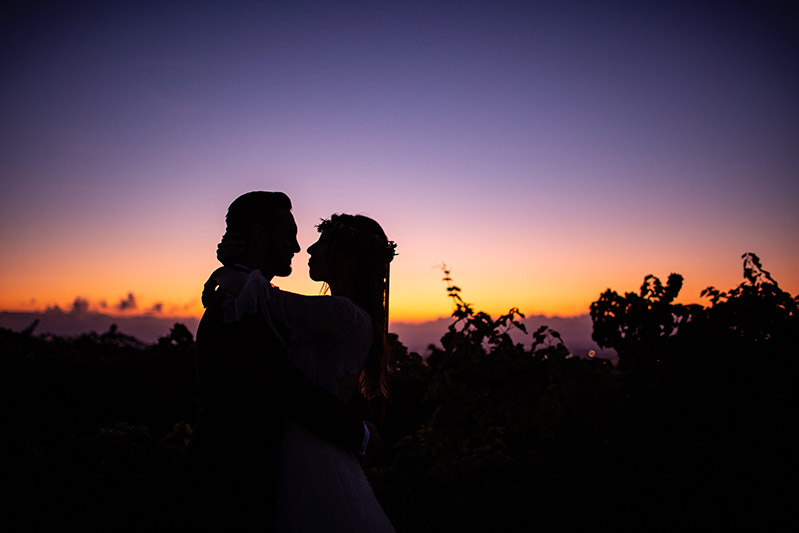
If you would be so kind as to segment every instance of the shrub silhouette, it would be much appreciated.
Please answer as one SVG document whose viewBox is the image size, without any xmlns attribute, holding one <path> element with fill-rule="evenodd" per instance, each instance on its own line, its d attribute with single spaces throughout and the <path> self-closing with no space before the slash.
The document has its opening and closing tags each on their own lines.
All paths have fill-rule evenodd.
<svg viewBox="0 0 799 533">
<path fill-rule="evenodd" d="M 453 284 L 448 269 L 444 269 L 447 291 L 453 302 L 453 321 L 441 340 L 441 348 L 432 347 L 427 360 L 429 380 L 423 402 L 430 415 L 424 426 L 395 444 L 369 472 L 376 491 L 398 530 L 408 531 L 521 529 L 555 523 L 552 516 L 564 517 L 568 506 L 564 494 L 575 489 L 572 453 L 594 461 L 608 453 L 612 445 L 589 449 L 581 444 L 587 440 L 610 443 L 613 439 L 601 422 L 601 412 L 617 399 L 610 364 L 603 360 L 582 360 L 571 355 L 558 333 L 545 326 L 533 333 L 530 348 L 512 341 L 509 332 L 513 327 L 525 331 L 522 312 L 515 308 L 495 319 L 461 299 L 461 289 Z M 531 498 L 550 510 L 535 516 L 526 510 Z"/>
<path fill-rule="evenodd" d="M 102 335 L 93 332 L 73 338 L 50 336 L 32 337 L 30 330 L 19 333 L 0 328 L 2 356 L 5 467 L 2 473 L 13 493 L 7 499 L 8 513 L 4 522 L 14 529 L 35 530 L 73 525 L 97 530 L 179 530 L 186 518 L 187 492 L 183 466 L 186 443 L 195 415 L 193 339 L 185 326 L 176 323 L 169 336 L 150 346 L 118 331 L 114 325 Z"/>
<path fill-rule="evenodd" d="M 754 253 L 743 255 L 743 282 L 728 291 L 706 288 L 707 306 L 677 304 L 683 277 L 672 273 L 664 284 L 653 275 L 646 276 L 638 293 L 603 292 L 591 306 L 595 340 L 620 354 L 617 367 L 606 360 L 574 358 L 558 333 L 544 326 L 529 334 L 527 343 L 514 343 L 509 333 L 516 327 L 524 333 L 523 315 L 516 307 L 495 319 L 466 302 L 445 267 L 443 276 L 453 303 L 452 322 L 425 359 L 407 349 L 396 335 L 390 335 L 392 402 L 369 404 L 358 398 L 352 406 L 380 424 L 387 449 L 367 472 L 375 491 L 398 531 L 568 529 L 594 527 L 601 522 L 617 528 L 678 529 L 689 523 L 701 529 L 791 529 L 793 496 L 788 487 L 795 474 L 792 430 L 798 403 L 795 382 L 799 336 L 797 299 L 781 289 Z M 73 338 L 46 337 L 0 329 L 6 438 L 4 479 L 15 489 L 8 522 L 23 518 L 25 530 L 74 524 L 140 531 L 191 529 L 191 488 L 184 471 L 185 448 L 195 410 L 193 339 L 188 329 L 178 323 L 154 345 L 146 345 L 114 329 Z"/>
<path fill-rule="evenodd" d="M 710 306 L 674 304 L 674 300 L 682 287 L 682 275 L 670 274 L 665 288 L 656 276 L 647 275 L 638 295 L 628 292 L 623 297 L 608 288 L 591 307 L 591 314 L 594 325 L 593 338 L 600 346 L 613 348 L 618 352 L 620 370 L 645 373 L 652 372 L 655 366 L 665 364 L 666 356 L 679 357 L 675 352 L 717 351 L 721 347 L 731 358 L 744 355 L 746 351 L 755 349 L 760 357 L 786 357 L 797 337 L 797 300 L 781 289 L 768 272 L 764 270 L 758 257 L 753 252 L 742 255 L 744 262 L 744 282 L 728 292 L 722 292 L 712 287 L 703 290 L 701 296 L 710 298 Z"/>
<path fill-rule="evenodd" d="M 781 482 L 788 479 L 793 456 L 788 431 L 797 403 L 793 379 L 798 336 L 796 299 L 782 291 L 754 254 L 744 254 L 744 283 L 726 293 L 707 288 L 710 306 L 675 304 L 684 280 L 678 273 L 670 275 L 665 285 L 653 275 L 646 276 L 638 294 L 605 291 L 591 307 L 596 342 L 619 352 L 618 368 L 603 360 L 573 358 L 557 333 L 544 326 L 533 334 L 530 348 L 511 342 L 508 330 L 523 326 L 518 308 L 495 320 L 466 302 L 445 268 L 447 290 L 454 303 L 453 322 L 427 359 L 430 380 L 423 400 L 431 416 L 420 429 L 396 443 L 370 472 L 375 488 L 399 531 L 433 531 L 445 528 L 465 530 L 592 527 L 602 522 L 633 529 L 658 517 L 658 528 L 671 529 L 690 523 L 702 528 L 785 528 L 790 522 L 790 499 Z"/>
<path fill-rule="evenodd" d="M 709 299 L 709 306 L 675 304 L 683 278 L 673 273 L 664 288 L 656 277 L 647 275 L 639 293 L 621 296 L 608 289 L 591 307 L 595 340 L 602 346 L 617 349 L 624 385 L 643 411 L 637 427 L 641 437 L 637 448 L 665 452 L 659 468 L 649 471 L 676 490 L 692 493 L 680 484 L 680 478 L 698 487 L 691 499 L 705 498 L 707 507 L 717 509 L 719 524 L 725 527 L 785 527 L 785 515 L 777 510 L 788 502 L 778 489 L 793 455 L 787 430 L 796 408 L 796 347 L 799 343 L 798 301 L 780 288 L 753 252 L 742 255 L 744 281 L 726 293 L 709 286 L 700 295 Z M 641 451 L 631 450 L 630 458 Z"/>
</svg>

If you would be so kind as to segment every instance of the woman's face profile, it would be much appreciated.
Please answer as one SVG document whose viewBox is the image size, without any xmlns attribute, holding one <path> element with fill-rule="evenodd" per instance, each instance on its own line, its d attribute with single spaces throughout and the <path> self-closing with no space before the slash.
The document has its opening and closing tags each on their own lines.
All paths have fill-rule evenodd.
<svg viewBox="0 0 799 533">
<path fill-rule="evenodd" d="M 330 265 L 332 257 L 331 238 L 324 233 L 322 233 L 317 241 L 306 250 L 310 256 L 308 263 L 309 267 L 309 275 L 312 280 L 323 282 L 330 283 L 332 276 L 332 270 Z"/>
</svg>

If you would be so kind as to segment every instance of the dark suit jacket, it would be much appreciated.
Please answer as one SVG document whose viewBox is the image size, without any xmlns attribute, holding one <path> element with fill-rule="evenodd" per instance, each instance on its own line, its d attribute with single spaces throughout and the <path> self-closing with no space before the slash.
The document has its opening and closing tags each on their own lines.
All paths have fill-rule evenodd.
<svg viewBox="0 0 799 533">
<path fill-rule="evenodd" d="M 309 382 L 289 359 L 285 347 L 261 317 L 249 316 L 240 322 L 225 324 L 222 319 L 224 294 L 218 290 L 202 318 L 196 335 L 196 356 L 201 408 L 190 448 L 190 452 L 199 496 L 197 500 L 200 523 L 210 529 L 272 529 L 275 523 L 281 434 L 284 417 L 290 417 L 327 440 L 351 450 L 361 449 L 364 426 L 337 397 Z"/>
</svg>

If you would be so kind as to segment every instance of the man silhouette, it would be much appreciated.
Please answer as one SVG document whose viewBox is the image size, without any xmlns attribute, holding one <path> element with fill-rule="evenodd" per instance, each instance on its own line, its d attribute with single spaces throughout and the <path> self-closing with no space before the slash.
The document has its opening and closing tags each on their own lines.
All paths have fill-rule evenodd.
<svg viewBox="0 0 799 533">
<path fill-rule="evenodd" d="M 207 285 L 202 299 L 206 309 L 198 328 L 196 342 L 196 357 L 201 407 L 190 449 L 199 493 L 197 500 L 199 527 L 217 530 L 246 529 L 272 530 L 275 526 L 282 424 L 284 416 L 290 417 L 327 440 L 357 452 L 363 452 L 371 434 L 370 453 L 380 446 L 379 437 L 351 413 L 339 399 L 308 381 L 289 359 L 285 346 L 279 336 L 263 316 L 250 314 L 235 322 L 225 315 L 225 300 L 232 296 Z M 300 250 L 289 198 L 284 193 L 256 191 L 239 196 L 229 207 L 226 219 L 227 231 L 239 233 L 246 244 L 244 254 L 231 266 L 244 272 L 259 269 L 267 280 L 290 274 L 292 256 Z"/>
</svg>

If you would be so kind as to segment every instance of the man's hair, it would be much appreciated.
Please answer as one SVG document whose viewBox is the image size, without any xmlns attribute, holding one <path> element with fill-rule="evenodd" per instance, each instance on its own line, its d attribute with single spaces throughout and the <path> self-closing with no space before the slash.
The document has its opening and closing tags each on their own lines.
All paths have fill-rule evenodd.
<svg viewBox="0 0 799 533">
<path fill-rule="evenodd" d="M 240 196 L 233 201 L 229 207 L 226 218 L 226 231 L 239 233 L 241 239 L 247 239 L 253 227 L 260 223 L 268 231 L 279 219 L 278 210 L 292 208 L 291 202 L 288 196 L 281 192 L 251 191 Z"/>
</svg>

